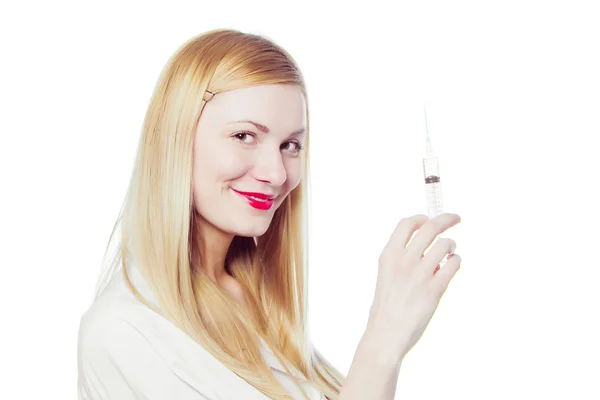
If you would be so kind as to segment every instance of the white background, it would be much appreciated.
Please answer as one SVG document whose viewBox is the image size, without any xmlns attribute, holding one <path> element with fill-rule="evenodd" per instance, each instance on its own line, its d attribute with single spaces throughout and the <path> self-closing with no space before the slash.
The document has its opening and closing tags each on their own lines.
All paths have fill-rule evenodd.
<svg viewBox="0 0 600 400">
<path fill-rule="evenodd" d="M 460 214 L 463 222 L 449 231 L 463 262 L 421 340 L 403 361 L 396 399 L 465 399 L 600 398 L 598 260 L 598 136 L 600 132 L 600 14 L 594 1 L 418 1 L 392 5 L 382 1 L 350 6 L 344 2 L 183 2 L 179 1 L 7 2 L 0 6 L 1 73 L 0 78 L 1 123 L 0 156 L 1 192 L 1 372 L 0 399 L 76 398 L 76 349 L 79 318 L 89 305 L 105 246 L 124 195 L 145 110 L 160 71 L 175 49 L 192 36 L 213 28 L 229 28 L 266 35 L 288 50 L 299 63 L 307 81 L 311 111 L 312 206 L 310 248 L 310 323 L 314 343 L 345 374 L 365 326 L 374 290 L 379 254 L 400 218 L 426 212 L 421 159 L 424 154 L 423 103 L 427 104 L 430 137 L 440 161 L 445 211 Z"/>
</svg>

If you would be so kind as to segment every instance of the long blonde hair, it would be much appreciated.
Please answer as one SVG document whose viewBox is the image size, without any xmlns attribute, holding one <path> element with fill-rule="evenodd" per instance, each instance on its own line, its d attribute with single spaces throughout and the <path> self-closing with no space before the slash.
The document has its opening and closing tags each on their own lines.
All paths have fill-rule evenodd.
<svg viewBox="0 0 600 400">
<path fill-rule="evenodd" d="M 308 150 L 308 126 L 304 149 L 304 167 L 300 184 L 291 192 L 274 215 L 271 225 L 263 236 L 256 238 L 235 236 L 226 256 L 226 261 L 231 273 L 241 285 L 248 300 L 249 313 L 214 283 L 202 269 L 193 265 L 191 256 L 196 242 L 192 179 L 194 134 L 206 100 L 204 95 L 264 84 L 296 84 L 304 93 L 308 120 L 308 102 L 305 83 L 296 62 L 286 51 L 265 37 L 233 30 L 217 29 L 195 36 L 182 45 L 169 60 L 161 74 L 147 110 L 129 187 L 106 248 L 105 260 L 113 238 L 120 227 L 120 240 L 108 268 L 103 270 L 96 288 L 97 298 L 121 265 L 126 284 L 140 301 L 156 311 L 137 291 L 128 276 L 126 262 L 130 253 L 148 281 L 160 304 L 162 313 L 232 371 L 270 398 L 277 399 L 293 398 L 277 380 L 263 358 L 257 333 L 267 344 L 289 373 L 284 359 L 330 399 L 337 399 L 345 377 L 318 352 L 309 339 L 307 322 L 308 198 L 309 173 Z"/>
</svg>

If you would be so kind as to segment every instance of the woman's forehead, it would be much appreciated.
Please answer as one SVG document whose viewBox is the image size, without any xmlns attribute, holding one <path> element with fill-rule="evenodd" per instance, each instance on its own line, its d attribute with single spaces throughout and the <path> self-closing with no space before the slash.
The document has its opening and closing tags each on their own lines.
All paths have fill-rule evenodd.
<svg viewBox="0 0 600 400">
<path fill-rule="evenodd" d="M 294 85 L 281 85 L 271 84 L 232 90 L 216 94 L 206 105 L 203 113 L 215 123 L 220 125 L 251 124 L 257 129 L 265 133 L 283 130 L 292 133 L 306 127 L 306 105 L 303 93 L 300 88 Z"/>
</svg>

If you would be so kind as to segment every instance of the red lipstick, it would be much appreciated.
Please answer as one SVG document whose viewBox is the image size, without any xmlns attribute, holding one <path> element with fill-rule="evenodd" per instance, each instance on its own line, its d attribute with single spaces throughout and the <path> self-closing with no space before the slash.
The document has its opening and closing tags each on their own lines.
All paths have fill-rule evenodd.
<svg viewBox="0 0 600 400">
<path fill-rule="evenodd" d="M 252 192 L 242 192 L 232 189 L 235 192 L 245 199 L 249 205 L 257 209 L 262 210 L 268 210 L 272 207 L 274 198 L 277 197 L 274 195 L 270 195 L 262 193 Z"/>
</svg>

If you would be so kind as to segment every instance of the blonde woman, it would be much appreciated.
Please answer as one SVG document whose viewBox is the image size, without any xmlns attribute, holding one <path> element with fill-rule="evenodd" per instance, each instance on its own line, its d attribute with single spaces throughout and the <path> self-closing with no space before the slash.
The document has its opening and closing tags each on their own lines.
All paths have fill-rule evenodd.
<svg viewBox="0 0 600 400">
<path fill-rule="evenodd" d="M 377 287 L 369 321 L 347 377 L 343 376 L 311 344 L 307 322 L 307 210 L 309 126 L 307 92 L 300 70 L 290 55 L 264 37 L 225 29 L 207 32 L 190 39 L 171 58 L 162 73 L 148 107 L 129 188 L 109 242 L 118 237 L 119 241 L 108 268 L 99 281 L 95 300 L 80 321 L 78 350 L 78 391 L 79 399 L 110 400 L 149 399 L 214 400 L 251 399 L 393 399 L 401 360 L 422 334 L 446 285 L 460 265 L 457 256 L 437 273 L 433 271 L 442 257 L 456 245 L 449 239 L 440 240 L 423 259 L 422 254 L 437 234 L 460 221 L 456 214 L 443 214 L 432 221 L 421 214 L 401 221 L 380 258 Z M 407 248 L 407 242 L 418 227 L 423 227 Z"/>
</svg>

